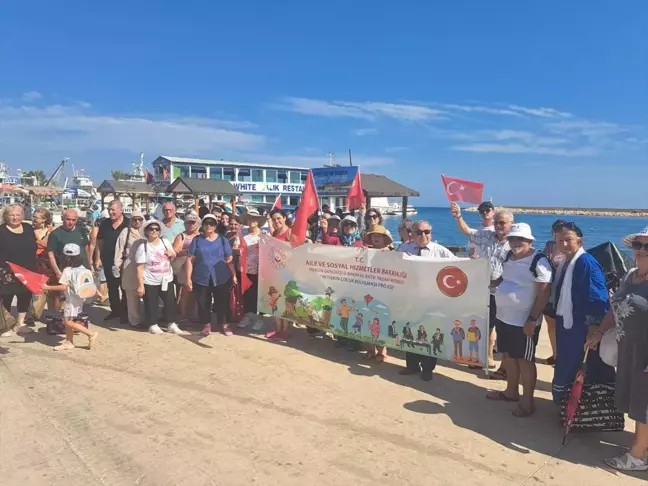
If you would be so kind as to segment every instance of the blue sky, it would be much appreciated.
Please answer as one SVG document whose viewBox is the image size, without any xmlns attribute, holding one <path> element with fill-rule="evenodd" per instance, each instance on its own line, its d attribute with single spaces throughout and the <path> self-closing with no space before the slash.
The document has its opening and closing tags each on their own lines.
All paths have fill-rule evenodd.
<svg viewBox="0 0 648 486">
<path fill-rule="evenodd" d="M 450 2 L 301 1 L 173 2 L 0 1 L 2 42 L 0 46 L 0 157 L 13 168 L 53 170 L 63 156 L 98 179 L 108 178 L 110 169 L 127 169 L 142 150 L 150 163 L 158 154 L 318 166 L 334 151 L 338 163 L 346 164 L 348 148 L 363 172 L 381 173 L 422 192 L 415 204 L 445 204 L 440 173 L 486 182 L 486 194 L 500 204 L 632 207 L 648 207 L 648 3 L 642 0 L 550 1 L 541 2 L 457 0 Z"/>
</svg>

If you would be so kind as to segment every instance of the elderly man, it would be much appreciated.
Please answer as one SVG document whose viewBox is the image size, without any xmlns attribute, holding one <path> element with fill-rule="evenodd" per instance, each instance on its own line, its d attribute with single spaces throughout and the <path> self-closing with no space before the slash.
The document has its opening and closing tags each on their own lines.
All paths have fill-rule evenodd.
<svg viewBox="0 0 648 486">
<path fill-rule="evenodd" d="M 519 418 L 526 418 L 535 412 L 534 395 L 537 378 L 537 371 L 535 363 L 535 351 L 538 341 L 542 312 L 547 304 L 550 296 L 552 276 L 552 267 L 546 256 L 532 247 L 535 239 L 528 224 L 520 223 L 511 226 L 507 237 L 511 250 L 502 264 L 502 273 L 492 285 L 496 286 L 498 347 L 504 355 L 503 363 L 507 378 L 507 387 L 505 391 L 493 391 L 486 396 L 490 400 L 519 403 L 513 415 Z M 520 382 L 523 389 L 523 395 L 518 394 Z"/>
<path fill-rule="evenodd" d="M 108 289 L 111 313 L 103 319 L 107 321 L 119 318 L 124 323 L 128 322 L 127 315 L 127 306 L 125 294 L 122 296 L 120 290 L 121 278 L 115 276 L 114 268 L 116 244 L 119 236 L 122 231 L 130 226 L 130 220 L 123 215 L 123 207 L 121 201 L 115 200 L 110 203 L 108 212 L 110 217 L 101 221 L 97 237 L 97 250 L 95 258 L 95 269 L 103 267 Z M 94 252 L 94 248 L 90 249 Z"/>
<path fill-rule="evenodd" d="M 496 280 L 501 274 L 501 266 L 510 249 L 506 236 L 515 219 L 511 211 L 503 209 L 496 212 L 494 218 L 494 232 L 487 228 L 471 229 L 463 219 L 460 207 L 455 203 L 451 204 L 451 214 L 456 219 L 459 230 L 465 235 L 469 237 L 469 242 L 476 247 L 479 258 L 490 258 L 491 280 Z M 495 327 L 497 306 L 494 294 L 495 289 L 492 289 L 490 300 L 489 313 L 490 328 L 489 333 L 489 346 L 488 350 L 489 368 L 494 368 L 493 352 L 495 341 L 495 335 L 492 331 Z M 491 376 L 497 379 L 505 379 L 505 370 L 501 368 Z"/>
<path fill-rule="evenodd" d="M 47 253 L 50 266 L 58 281 L 61 277 L 63 269 L 61 267 L 64 247 L 70 243 L 77 244 L 82 250 L 83 263 L 90 270 L 91 255 L 89 245 L 89 240 L 87 232 L 83 227 L 78 225 L 78 214 L 76 210 L 72 209 L 67 209 L 62 213 L 63 224 L 52 232 L 49 237 L 47 247 Z M 58 311 L 61 306 L 60 293 L 56 292 L 51 292 L 54 302 L 54 309 L 49 309 Z"/>
<path fill-rule="evenodd" d="M 433 258 L 454 258 L 455 256 L 450 250 L 439 244 L 432 242 L 432 227 L 429 222 L 423 220 L 415 222 L 412 228 L 412 240 L 401 245 L 398 251 L 412 255 Z"/>
<path fill-rule="evenodd" d="M 176 236 L 184 232 L 184 222 L 180 219 L 176 217 L 177 208 L 173 202 L 165 202 L 162 209 L 163 213 L 163 217 L 162 221 L 163 223 L 161 236 L 171 242 L 175 241 Z"/>
<path fill-rule="evenodd" d="M 418 221 L 412 226 L 413 240 L 400 246 L 399 251 L 409 254 L 429 258 L 441 258 L 454 259 L 455 255 L 449 250 L 441 245 L 432 242 L 432 228 L 429 222 L 425 221 Z M 437 358 L 409 352 L 406 352 L 406 368 L 400 371 L 400 375 L 408 375 L 420 373 L 420 378 L 424 381 L 431 381 L 433 378 L 433 372 L 437 363 Z"/>
</svg>

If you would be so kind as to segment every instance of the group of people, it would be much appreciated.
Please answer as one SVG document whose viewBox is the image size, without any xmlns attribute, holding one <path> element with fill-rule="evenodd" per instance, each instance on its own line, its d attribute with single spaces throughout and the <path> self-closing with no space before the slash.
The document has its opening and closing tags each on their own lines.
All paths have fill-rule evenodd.
<svg viewBox="0 0 648 486">
<path fill-rule="evenodd" d="M 173 202 L 163 204 L 163 218 L 146 220 L 139 210 L 127 218 L 119 201 L 112 201 L 106 217 L 98 218 L 90 234 L 79 224 L 77 211 L 66 210 L 60 227 L 53 230 L 51 214 L 43 209 L 35 209 L 31 225 L 24 222 L 25 214 L 20 204 L 6 207 L 0 229 L 0 295 L 8 312 L 17 299 L 17 326 L 2 335 L 32 332 L 31 321 L 39 316 L 28 316 L 32 295 L 8 267 L 7 261 L 47 276 L 48 308 L 63 311 L 67 337 L 58 350 L 74 349 L 74 332 L 84 333 L 92 346 L 98 335 L 75 320 L 83 306 L 69 285 L 77 268 L 104 270 L 111 310 L 105 320 L 118 319 L 156 335 L 164 332 L 159 324 L 165 324 L 167 332 L 180 335 L 191 321 L 197 322 L 204 337 L 212 333 L 212 314 L 216 313 L 216 324 L 225 336 L 233 335 L 232 324 L 243 320 L 244 324 L 257 314 L 259 259 L 259 242 L 265 223 L 272 238 L 290 242 L 291 218 L 279 208 L 265 216 L 251 210 L 242 217 L 229 214 L 219 207 L 179 219 Z M 546 321 L 554 352 L 548 364 L 554 364 L 553 397 L 557 405 L 563 404 L 587 350 L 587 387 L 599 384 L 612 387 L 618 413 L 627 413 L 636 423 L 635 440 L 630 450 L 606 461 L 610 466 L 625 470 L 648 470 L 648 229 L 622 240 L 632 250 L 636 265 L 616 292 L 611 297 L 599 262 L 583 250 L 583 233 L 575 223 L 559 220 L 552 227 L 553 238 L 541 252 L 534 247 L 535 238 L 529 224 L 515 222 L 510 210 L 497 210 L 487 201 L 479 206 L 482 227 L 471 229 L 463 219 L 460 207 L 453 203 L 450 210 L 460 232 L 469 238 L 471 258 L 488 258 L 490 271 L 490 334 L 487 365 L 495 371 L 494 346 L 502 357 L 501 367 L 491 374 L 506 381 L 506 389 L 487 393 L 488 400 L 517 403 L 513 415 L 522 419 L 535 413 L 534 395 L 537 377 L 535 356 L 541 324 Z M 400 244 L 398 249 L 377 208 L 362 209 L 358 217 L 323 208 L 312 216 L 306 243 L 369 248 L 382 251 L 398 251 L 423 258 L 456 258 L 450 250 L 432 241 L 432 227 L 429 222 L 404 220 L 399 227 Z M 431 381 L 437 358 L 406 352 L 406 366 L 400 374 L 418 374 L 423 381 Z M 615 332 L 618 345 L 618 369 L 603 362 L 597 348 L 606 331 Z M 277 316 L 275 328 L 266 337 L 286 340 L 292 323 Z M 385 361 L 386 348 L 372 343 L 366 348 L 366 360 Z M 359 351 L 360 342 L 340 336 L 338 345 Z M 310 327 L 313 336 L 321 331 Z"/>
</svg>

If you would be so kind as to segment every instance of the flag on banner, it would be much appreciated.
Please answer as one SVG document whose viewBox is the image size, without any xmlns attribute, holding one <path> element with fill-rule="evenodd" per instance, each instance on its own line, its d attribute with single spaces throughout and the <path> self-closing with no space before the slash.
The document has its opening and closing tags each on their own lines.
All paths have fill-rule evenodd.
<svg viewBox="0 0 648 486">
<path fill-rule="evenodd" d="M 271 209 L 271 211 L 277 209 L 282 209 L 281 194 L 279 194 L 276 199 Z"/>
<path fill-rule="evenodd" d="M 151 184 L 153 181 L 153 176 L 147 169 L 146 172 L 145 177 L 145 181 L 147 184 Z"/>
<path fill-rule="evenodd" d="M 17 279 L 34 295 L 39 295 L 43 293 L 43 285 L 47 283 L 48 277 L 46 276 L 29 270 L 23 267 L 10 262 L 7 262 Z"/>
<path fill-rule="evenodd" d="M 483 202 L 483 191 L 484 185 L 483 183 L 459 179 L 442 175 L 442 179 L 447 197 L 450 202 L 466 202 L 476 204 Z"/>
<path fill-rule="evenodd" d="M 306 233 L 308 226 L 308 218 L 319 208 L 319 201 L 313 178 L 312 170 L 308 170 L 307 178 L 299 207 L 296 213 L 294 222 L 291 228 L 291 244 L 293 248 L 297 247 L 305 243 L 306 237 Z"/>
<path fill-rule="evenodd" d="M 166 168 L 163 168 L 162 175 L 163 173 L 163 180 L 168 180 L 169 176 L 169 174 Z"/>
<path fill-rule="evenodd" d="M 364 203 L 366 205 L 366 197 L 362 188 L 361 178 L 360 174 L 360 170 L 358 169 L 351 185 L 348 192 L 347 197 L 347 206 L 349 210 L 360 209 Z"/>
</svg>

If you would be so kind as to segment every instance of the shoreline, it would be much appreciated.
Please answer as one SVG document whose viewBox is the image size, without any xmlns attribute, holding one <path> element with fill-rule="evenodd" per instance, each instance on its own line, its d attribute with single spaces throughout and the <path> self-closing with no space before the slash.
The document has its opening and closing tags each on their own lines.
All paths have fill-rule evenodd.
<svg viewBox="0 0 648 486">
<path fill-rule="evenodd" d="M 624 209 L 602 208 L 575 208 L 553 207 L 525 207 L 503 206 L 495 206 L 496 210 L 506 209 L 511 211 L 515 214 L 557 215 L 595 216 L 614 217 L 623 217 L 648 218 L 648 209 Z M 468 212 L 477 212 L 477 206 L 462 209 Z"/>
</svg>

